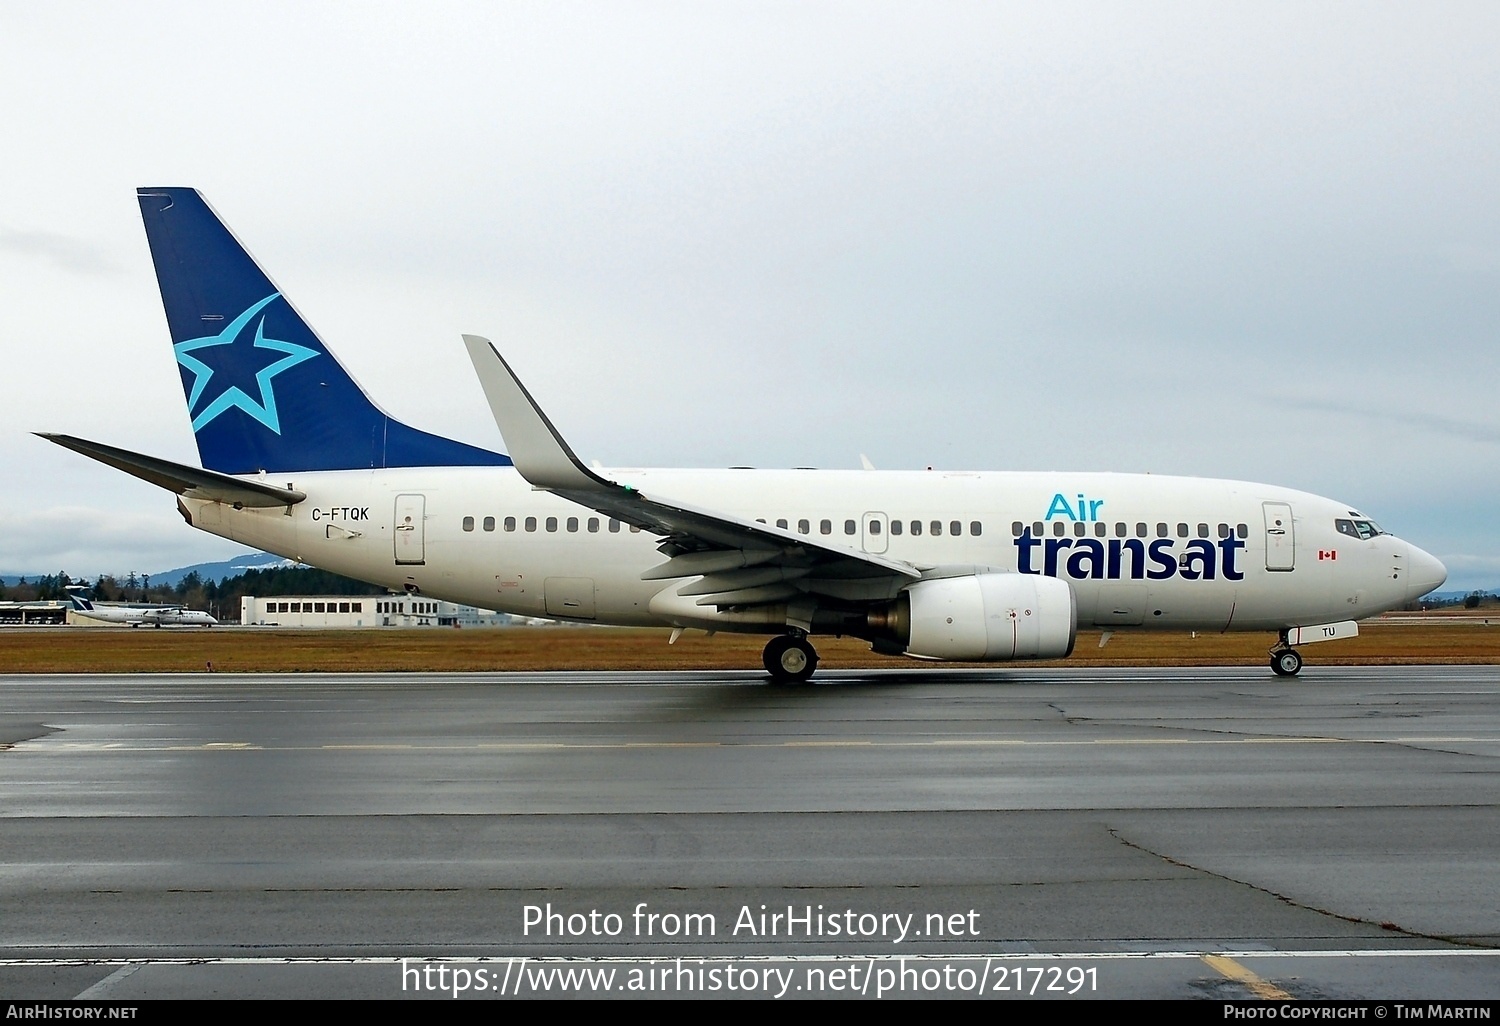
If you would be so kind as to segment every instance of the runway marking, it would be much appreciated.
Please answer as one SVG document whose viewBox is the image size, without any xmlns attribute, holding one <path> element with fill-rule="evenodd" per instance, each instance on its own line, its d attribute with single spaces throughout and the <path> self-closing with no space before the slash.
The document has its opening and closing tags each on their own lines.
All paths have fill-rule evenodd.
<svg viewBox="0 0 1500 1026">
<path fill-rule="evenodd" d="M 1245 985 L 1256 997 L 1265 1000 L 1293 1000 L 1292 995 L 1259 976 L 1230 957 L 1223 955 L 1202 955 L 1203 961 L 1226 978 Z"/>
<path fill-rule="evenodd" d="M 992 748 L 1021 748 L 1147 746 L 1377 745 L 1500 744 L 1500 737 L 1462 736 L 1421 736 L 1346 738 L 1327 737 L 1201 738 L 1158 739 L 1144 738 L 1111 738 L 1045 741 L 989 738 L 910 740 L 846 739 L 772 741 L 481 742 L 466 744 L 428 745 L 408 743 L 334 743 L 318 745 L 269 746 L 245 742 L 212 742 L 168 745 L 119 741 L 102 742 L 54 741 L 50 736 L 18 743 L 10 750 L 14 754 L 44 754 L 158 752 L 208 752 L 227 753 L 252 751 L 449 752 L 477 751 L 500 752 L 709 748 Z"/>
<path fill-rule="evenodd" d="M 819 953 L 799 955 L 726 954 L 691 956 L 693 960 L 749 962 L 811 962 L 919 960 L 971 962 L 982 958 L 997 961 L 1052 961 L 1221 960 L 1231 963 L 1239 959 L 1296 959 L 1500 957 L 1500 948 L 1436 948 L 1432 949 L 1348 949 L 1203 951 L 1199 950 L 1003 952 L 991 953 L 878 953 L 851 955 Z M 228 956 L 48 958 L 18 959 L 0 957 L 0 968 L 92 966 L 299 965 L 399 965 L 406 962 L 429 963 L 505 963 L 523 956 L 513 955 L 457 956 Z M 589 963 L 630 963 L 690 958 L 674 954 L 653 956 L 526 956 L 529 962 Z"/>
<path fill-rule="evenodd" d="M 143 968 L 150 963 L 140 962 L 132 962 L 123 965 L 114 972 L 86 989 L 75 996 L 74 1000 L 93 1000 L 103 997 L 113 985 L 126 978 Z M 114 964 L 108 962 L 97 963 L 103 965 Z"/>
<path fill-rule="evenodd" d="M 907 743 L 877 742 L 869 740 L 836 740 L 818 741 L 792 741 L 780 743 L 779 747 L 857 747 L 894 746 L 899 744 L 916 745 L 931 745 L 936 742 L 913 742 Z"/>
<path fill-rule="evenodd" d="M 386 744 L 368 743 L 359 743 L 357 744 L 335 744 L 323 745 L 318 747 L 325 750 L 410 750 L 417 746 L 406 743 L 390 743 Z M 294 748 L 274 749 L 277 750 L 316 750 L 298 747 Z"/>
</svg>

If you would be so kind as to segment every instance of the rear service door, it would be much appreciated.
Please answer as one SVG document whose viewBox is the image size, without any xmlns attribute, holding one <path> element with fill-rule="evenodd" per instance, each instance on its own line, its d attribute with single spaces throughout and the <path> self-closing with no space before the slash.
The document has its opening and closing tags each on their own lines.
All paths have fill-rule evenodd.
<svg viewBox="0 0 1500 1026">
<path fill-rule="evenodd" d="M 425 496 L 420 494 L 403 494 L 396 497 L 394 519 L 394 558 L 397 565 L 422 565 L 425 561 Z"/>
</svg>

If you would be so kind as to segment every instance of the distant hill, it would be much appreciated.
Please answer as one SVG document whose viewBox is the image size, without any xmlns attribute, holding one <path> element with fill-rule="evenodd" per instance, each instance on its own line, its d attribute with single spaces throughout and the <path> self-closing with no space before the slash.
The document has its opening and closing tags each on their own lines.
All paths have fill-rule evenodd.
<svg viewBox="0 0 1500 1026">
<path fill-rule="evenodd" d="M 239 555 L 223 561 L 196 564 L 163 571 L 152 572 L 147 575 L 154 586 L 175 587 L 188 573 L 197 572 L 200 579 L 218 581 L 228 577 L 236 577 L 250 570 L 297 567 L 300 563 L 269 553 L 259 552 Z M 23 576 L 32 581 L 41 575 L 37 573 L 0 575 L 0 584 L 13 585 Z M 93 574 L 83 574 L 84 579 L 93 580 Z"/>
<path fill-rule="evenodd" d="M 150 574 L 153 585 L 174 586 L 190 573 L 196 572 L 202 580 L 221 580 L 226 577 L 236 577 L 247 571 L 298 567 L 302 565 L 293 560 L 263 552 L 239 555 L 225 561 L 196 564 Z"/>
</svg>

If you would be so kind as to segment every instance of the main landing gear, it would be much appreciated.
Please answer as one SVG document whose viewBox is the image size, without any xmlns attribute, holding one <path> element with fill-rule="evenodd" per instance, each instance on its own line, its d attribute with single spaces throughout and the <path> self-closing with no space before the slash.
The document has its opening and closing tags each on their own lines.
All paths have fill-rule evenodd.
<svg viewBox="0 0 1500 1026">
<path fill-rule="evenodd" d="M 787 634 L 772 638 L 763 651 L 763 664 L 775 683 L 805 683 L 817 668 L 818 654 L 803 634 Z"/>
</svg>

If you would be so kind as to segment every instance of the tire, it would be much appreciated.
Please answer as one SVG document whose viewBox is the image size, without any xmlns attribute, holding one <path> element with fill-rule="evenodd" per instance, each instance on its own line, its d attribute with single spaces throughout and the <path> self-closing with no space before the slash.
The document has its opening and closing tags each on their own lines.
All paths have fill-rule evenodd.
<svg viewBox="0 0 1500 1026">
<path fill-rule="evenodd" d="M 1287 649 L 1272 654 L 1270 665 L 1273 671 L 1280 676 L 1296 676 L 1304 664 L 1302 658 L 1295 650 Z"/>
<path fill-rule="evenodd" d="M 817 667 L 818 659 L 815 649 L 806 639 L 798 636 L 784 635 L 772 639 L 766 646 L 763 653 L 763 666 L 776 683 L 802 683 L 810 679 Z"/>
</svg>

